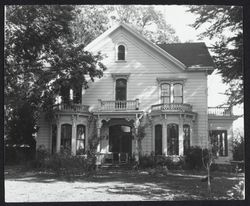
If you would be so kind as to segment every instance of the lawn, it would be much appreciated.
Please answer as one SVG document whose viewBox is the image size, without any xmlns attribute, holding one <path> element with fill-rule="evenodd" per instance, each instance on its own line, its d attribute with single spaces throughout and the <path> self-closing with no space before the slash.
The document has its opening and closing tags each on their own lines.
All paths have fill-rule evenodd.
<svg viewBox="0 0 250 206">
<path fill-rule="evenodd" d="M 152 174 L 147 170 L 141 170 L 137 171 L 131 170 L 98 170 L 95 174 L 88 177 L 75 177 L 70 179 L 65 177 L 57 177 L 54 175 L 36 171 L 30 171 L 21 167 L 5 167 L 5 202 L 32 202 L 87 201 L 150 201 L 173 200 L 202 200 L 209 199 L 207 192 L 207 183 L 200 180 L 206 175 L 204 171 L 200 172 L 184 171 L 170 171 L 166 174 Z M 238 184 L 239 179 L 244 179 L 243 173 L 237 176 L 234 174 L 218 172 L 213 172 L 212 189 L 212 193 L 211 198 L 215 200 L 222 199 L 230 199 L 230 192 L 234 185 Z"/>
</svg>

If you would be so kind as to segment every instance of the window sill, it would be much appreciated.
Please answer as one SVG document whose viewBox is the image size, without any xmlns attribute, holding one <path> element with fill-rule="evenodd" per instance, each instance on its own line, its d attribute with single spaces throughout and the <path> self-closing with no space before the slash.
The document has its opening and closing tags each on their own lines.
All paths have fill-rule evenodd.
<svg viewBox="0 0 250 206">
<path fill-rule="evenodd" d="M 128 61 L 124 60 L 116 60 L 115 63 L 126 63 Z"/>
</svg>

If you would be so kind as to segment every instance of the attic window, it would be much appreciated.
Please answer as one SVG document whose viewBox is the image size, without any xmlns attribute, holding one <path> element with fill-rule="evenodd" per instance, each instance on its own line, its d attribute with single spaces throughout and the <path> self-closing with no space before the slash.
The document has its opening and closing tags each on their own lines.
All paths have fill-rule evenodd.
<svg viewBox="0 0 250 206">
<path fill-rule="evenodd" d="M 117 59 L 118 60 L 125 60 L 125 46 L 123 45 L 119 45 L 118 47 L 118 51 L 117 56 L 118 54 Z"/>
</svg>

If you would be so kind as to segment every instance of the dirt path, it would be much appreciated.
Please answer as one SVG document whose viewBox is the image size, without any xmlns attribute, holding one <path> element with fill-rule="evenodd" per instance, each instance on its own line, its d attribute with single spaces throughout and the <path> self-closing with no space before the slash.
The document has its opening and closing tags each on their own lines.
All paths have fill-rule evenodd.
<svg viewBox="0 0 250 206">
<path fill-rule="evenodd" d="M 32 172 L 19 172 L 15 173 L 6 172 L 5 181 L 5 202 L 48 202 L 99 201 L 126 201 L 179 200 L 183 200 L 204 199 L 206 195 L 206 185 L 200 181 L 201 175 L 190 175 L 173 173 L 156 177 L 157 176 L 151 176 L 145 172 L 118 171 L 100 172 L 92 177 L 75 179 L 73 181 L 57 178 L 53 176 L 39 174 Z M 227 199 L 226 192 L 238 181 L 233 177 L 222 178 L 215 177 L 216 188 L 214 190 L 217 199 Z"/>
</svg>

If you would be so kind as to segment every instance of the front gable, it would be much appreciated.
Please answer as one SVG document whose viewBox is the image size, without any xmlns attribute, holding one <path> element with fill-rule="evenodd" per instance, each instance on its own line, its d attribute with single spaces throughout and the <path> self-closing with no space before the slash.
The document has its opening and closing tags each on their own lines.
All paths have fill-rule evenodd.
<svg viewBox="0 0 250 206">
<path fill-rule="evenodd" d="M 105 57 L 103 62 L 108 68 L 110 72 L 116 67 L 116 71 L 117 73 L 120 67 L 121 72 L 129 72 L 129 70 L 140 72 L 148 72 L 144 65 L 150 66 L 151 64 L 155 66 L 150 68 L 150 72 L 179 73 L 185 71 L 185 65 L 175 58 L 157 46 L 147 40 L 140 34 L 132 30 L 127 25 L 121 24 L 113 29 L 107 31 L 102 35 L 88 45 L 85 49 L 91 52 L 96 53 L 100 51 Z M 125 61 L 117 61 L 117 47 L 121 44 L 125 46 L 126 50 L 126 57 Z"/>
</svg>

